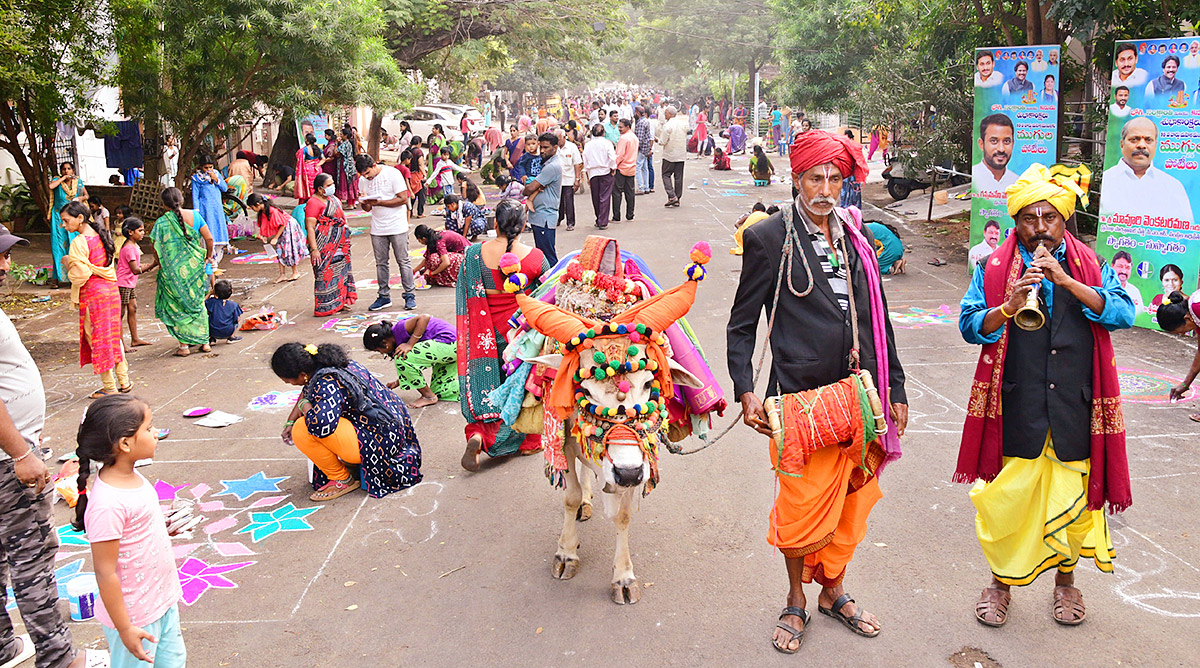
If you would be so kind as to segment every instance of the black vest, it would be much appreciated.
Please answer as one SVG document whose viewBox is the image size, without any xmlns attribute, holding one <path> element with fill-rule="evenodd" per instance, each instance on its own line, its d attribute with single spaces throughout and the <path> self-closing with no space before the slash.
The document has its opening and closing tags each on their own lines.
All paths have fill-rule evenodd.
<svg viewBox="0 0 1200 668">
<path fill-rule="evenodd" d="M 1065 289 L 1054 285 L 1054 313 L 1039 330 L 1029 332 L 1008 323 L 1008 344 L 1002 385 L 1003 455 L 1031 459 L 1037 458 L 1042 451 L 1048 430 L 1052 437 L 1056 454 L 1061 461 L 1076 461 L 1090 457 L 1090 445 L 1094 338 L 1088 318 L 1084 315 L 1081 303 Z M 1052 285 L 1047 281 L 1043 281 L 1044 288 Z M 1046 314 L 1044 302 L 1040 308 Z"/>
</svg>

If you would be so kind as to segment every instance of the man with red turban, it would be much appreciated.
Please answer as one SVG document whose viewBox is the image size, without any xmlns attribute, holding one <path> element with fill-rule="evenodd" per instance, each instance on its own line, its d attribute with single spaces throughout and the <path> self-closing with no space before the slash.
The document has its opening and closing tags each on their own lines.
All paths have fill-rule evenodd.
<svg viewBox="0 0 1200 668">
<path fill-rule="evenodd" d="M 755 393 L 752 362 L 759 317 L 765 307 L 770 319 L 768 335 L 773 357 L 767 396 L 801 392 L 840 382 L 859 367 L 870 372 L 879 388 L 889 429 L 856 454 L 845 443 L 812 451 L 800 477 L 779 469 L 780 452 L 771 447 L 779 489 L 770 517 L 768 541 L 784 554 L 790 585 L 786 605 L 772 636 L 778 651 L 794 654 L 801 646 L 808 619 L 803 583 L 815 580 L 822 585 L 817 608 L 862 637 L 876 637 L 882 627 L 874 615 L 863 610 L 843 589 L 842 582 L 857 545 L 865 537 L 867 515 L 882 496 L 876 477 L 883 467 L 900 456 L 899 439 L 907 425 L 907 406 L 904 379 L 882 293 L 880 273 L 869 230 L 863 228 L 858 208 L 836 208 L 843 178 L 853 175 L 862 183 L 868 174 L 861 147 L 844 136 L 814 130 L 795 136 L 790 155 L 796 196 L 793 205 L 745 230 L 743 268 L 727 331 L 729 368 L 747 425 L 767 436 L 772 434 L 762 402 Z M 776 281 L 784 280 L 776 303 Z"/>
</svg>

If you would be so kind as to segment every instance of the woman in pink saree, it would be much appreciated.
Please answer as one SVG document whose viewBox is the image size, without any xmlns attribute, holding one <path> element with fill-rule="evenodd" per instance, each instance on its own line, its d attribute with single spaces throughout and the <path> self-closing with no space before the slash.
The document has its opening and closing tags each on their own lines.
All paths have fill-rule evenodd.
<svg viewBox="0 0 1200 668">
<path fill-rule="evenodd" d="M 305 145 L 296 153 L 296 175 L 295 196 L 299 202 L 304 203 L 313 193 L 313 180 L 321 170 L 321 164 L 324 158 L 324 154 L 313 133 L 307 133 L 305 137 Z"/>
</svg>

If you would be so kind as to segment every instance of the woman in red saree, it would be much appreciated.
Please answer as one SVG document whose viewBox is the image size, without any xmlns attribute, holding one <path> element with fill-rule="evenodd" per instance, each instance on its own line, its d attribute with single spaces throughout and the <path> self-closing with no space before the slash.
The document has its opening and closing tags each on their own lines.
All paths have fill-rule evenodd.
<svg viewBox="0 0 1200 668">
<path fill-rule="evenodd" d="M 456 301 L 461 410 L 468 423 L 464 431 L 468 440 L 461 464 L 467 470 L 478 471 L 481 450 L 493 457 L 536 453 L 542 449 L 541 435 L 516 433 L 500 419 L 499 407 L 490 402 L 489 394 L 503 383 L 505 376 L 502 354 L 507 344 L 508 320 L 517 309 L 515 294 L 501 290 L 506 275 L 499 270 L 500 258 L 508 252 L 520 259 L 519 272 L 528 279 L 522 291 L 529 293 L 538 285 L 541 275 L 550 268 L 541 251 L 519 242 L 519 236 L 526 226 L 525 206 L 517 200 L 506 199 L 496 207 L 496 226 L 500 237 L 470 247 L 466 250 L 456 288 Z"/>
<path fill-rule="evenodd" d="M 316 175 L 314 182 L 314 193 L 305 206 L 305 225 L 307 242 L 314 270 L 314 317 L 328 316 L 346 309 L 356 301 L 357 295 L 351 268 L 350 236 L 341 204 L 334 194 L 335 189 L 333 177 L 324 173 Z"/>
<path fill-rule="evenodd" d="M 314 179 L 321 170 L 321 166 L 324 156 L 322 149 L 318 145 L 314 133 L 307 133 L 305 137 L 305 145 L 299 149 L 296 155 L 296 176 L 295 195 L 298 201 L 302 203 L 307 201 L 314 193 Z"/>
<path fill-rule="evenodd" d="M 80 310 L 80 367 L 91 364 L 95 373 L 101 376 L 103 387 L 91 395 L 92 399 L 112 394 L 129 392 L 132 388 L 121 340 L 120 312 L 121 308 L 119 293 L 116 282 L 114 242 L 106 226 L 92 219 L 88 206 L 80 202 L 72 202 L 62 208 L 60 215 L 67 233 L 77 233 L 65 259 L 66 271 L 71 283 L 71 301 Z"/>
</svg>

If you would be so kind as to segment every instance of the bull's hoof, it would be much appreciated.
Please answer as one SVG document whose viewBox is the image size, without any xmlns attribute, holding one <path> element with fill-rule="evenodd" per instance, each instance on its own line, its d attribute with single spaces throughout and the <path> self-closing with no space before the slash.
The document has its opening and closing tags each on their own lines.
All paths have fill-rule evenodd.
<svg viewBox="0 0 1200 668">
<path fill-rule="evenodd" d="M 580 522 L 588 521 L 592 516 L 593 508 L 591 503 L 585 502 L 578 508 L 576 519 Z"/>
<path fill-rule="evenodd" d="M 554 578 L 562 580 L 568 580 L 574 577 L 578 571 L 580 562 L 578 556 L 569 556 L 556 554 L 552 563 L 552 574 Z"/>
<path fill-rule="evenodd" d="M 625 581 L 617 582 L 612 583 L 611 596 L 613 602 L 619 605 L 636 604 L 640 599 L 640 588 L 636 580 L 632 578 Z"/>
</svg>

